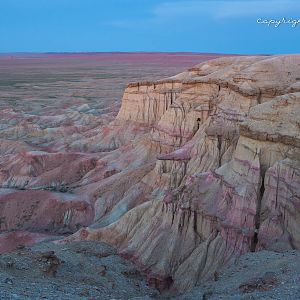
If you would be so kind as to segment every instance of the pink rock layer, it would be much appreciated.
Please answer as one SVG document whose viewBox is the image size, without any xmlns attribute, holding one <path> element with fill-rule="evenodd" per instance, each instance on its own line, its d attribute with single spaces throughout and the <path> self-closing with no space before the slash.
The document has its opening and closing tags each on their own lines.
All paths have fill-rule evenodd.
<svg viewBox="0 0 300 300">
<path fill-rule="evenodd" d="M 78 230 L 80 227 L 89 225 L 93 218 L 93 208 L 88 202 L 81 199 L 75 195 L 64 193 L 55 193 L 47 191 L 33 190 L 24 190 L 19 191 L 6 189 L 1 191 L 0 198 L 0 230 L 5 231 L 20 230 L 69 233 Z"/>
<path fill-rule="evenodd" d="M 48 235 L 39 233 L 35 233 L 22 231 L 13 231 L 15 232 L 4 233 L 0 234 L 0 254 L 7 253 L 13 251 L 17 249 L 21 249 L 25 246 L 31 246 L 35 244 L 40 242 L 47 241 L 57 238 L 58 238 L 58 236 Z"/>
</svg>

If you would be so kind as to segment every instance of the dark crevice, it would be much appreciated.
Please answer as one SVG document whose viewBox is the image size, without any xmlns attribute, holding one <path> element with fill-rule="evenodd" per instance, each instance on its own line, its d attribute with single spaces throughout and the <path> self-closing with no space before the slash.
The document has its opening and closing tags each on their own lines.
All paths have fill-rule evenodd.
<svg viewBox="0 0 300 300">
<path fill-rule="evenodd" d="M 217 135 L 218 145 L 217 145 L 219 152 L 219 168 L 221 165 L 221 157 L 222 159 L 221 151 L 222 141 L 222 137 L 221 135 Z"/>
<path fill-rule="evenodd" d="M 176 204 L 172 204 L 172 216 L 171 227 L 173 225 L 175 217 L 177 203 L 178 201 L 178 200 L 177 198 Z"/>
<path fill-rule="evenodd" d="M 260 104 L 261 104 L 262 94 L 262 93 L 260 90 L 257 98 L 257 103 Z"/>
<path fill-rule="evenodd" d="M 168 108 L 168 100 L 167 95 L 168 94 L 164 93 L 164 97 L 165 109 L 166 111 Z"/>
<path fill-rule="evenodd" d="M 197 227 L 197 212 L 195 211 L 192 213 L 194 214 L 193 223 L 193 228 L 195 232 L 198 232 Z"/>
<path fill-rule="evenodd" d="M 257 228 L 252 239 L 251 247 L 250 251 L 253 252 L 255 252 L 256 246 L 258 242 L 258 235 Z"/>
<path fill-rule="evenodd" d="M 258 241 L 258 234 L 260 226 L 260 222 L 261 206 L 262 199 L 265 191 L 265 186 L 264 181 L 265 175 L 265 171 L 262 171 L 261 178 L 261 184 L 258 196 L 257 206 L 256 210 L 255 221 L 255 230 L 252 241 L 250 249 L 251 252 L 255 252 Z"/>
<path fill-rule="evenodd" d="M 201 118 L 197 118 L 197 132 L 199 130 L 201 121 Z"/>
</svg>

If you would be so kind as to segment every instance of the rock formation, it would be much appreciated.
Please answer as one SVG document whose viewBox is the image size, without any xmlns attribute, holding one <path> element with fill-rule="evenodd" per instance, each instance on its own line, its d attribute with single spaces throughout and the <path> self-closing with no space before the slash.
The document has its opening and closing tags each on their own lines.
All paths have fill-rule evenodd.
<svg viewBox="0 0 300 300">
<path fill-rule="evenodd" d="M 115 121 L 109 126 L 122 127 L 124 131 L 132 129 L 127 141 L 125 135 L 114 157 L 119 172 L 100 182 L 96 195 L 94 224 L 70 237 L 68 241 L 85 239 L 105 241 L 117 247 L 122 255 L 135 261 L 158 289 L 170 288 L 183 291 L 210 277 L 221 267 L 243 253 L 264 249 L 299 249 L 300 161 L 299 150 L 300 116 L 300 55 L 270 56 L 221 58 L 202 63 L 176 76 L 154 82 L 142 82 L 129 85 L 124 94 L 121 109 Z M 132 141 L 134 127 L 144 128 L 144 134 L 137 133 Z"/>
<path fill-rule="evenodd" d="M 55 54 L 0 56 L 0 63 L 0 241 L 0 251 L 11 251 L 19 245 L 30 245 L 41 240 L 57 238 L 57 235 L 72 233 L 105 215 L 116 205 L 126 189 L 136 182 L 153 167 L 155 154 L 144 155 L 143 147 L 140 142 L 138 157 L 135 161 L 135 169 L 127 169 L 132 160 L 117 160 L 119 153 L 113 151 L 123 145 L 122 156 L 133 146 L 128 142 L 147 132 L 148 128 L 131 123 L 127 126 L 113 122 L 119 110 L 124 87 L 132 80 L 151 78 L 173 74 L 198 61 L 204 61 L 220 55 L 194 54 L 112 53 L 90 55 Z M 116 190 L 114 194 L 110 193 L 111 184 L 115 182 L 117 176 L 123 178 L 124 190 Z M 119 174 L 126 169 L 129 176 Z M 119 217 L 122 210 L 118 214 L 114 214 L 115 219 Z M 142 194 L 148 195 L 145 189 Z"/>
<path fill-rule="evenodd" d="M 9 111 L 2 114 L 6 121 L 0 132 L 0 138 L 5 139 L 9 136 L 14 141 L 10 143 L 1 143 L 0 150 L 3 154 L 0 160 L 0 187 L 8 189 L 27 189 L 19 191 L 5 190 L 0 196 L 0 219 L 7 218 L 1 222 L 10 229 L 29 230 L 34 226 L 44 230 L 59 232 L 64 229 L 71 232 L 88 225 L 63 241 L 68 242 L 76 240 L 100 240 L 117 247 L 121 254 L 135 262 L 147 276 L 151 284 L 161 290 L 168 288 L 177 291 L 184 291 L 213 276 L 215 272 L 232 260 L 244 253 L 265 249 L 275 250 L 300 249 L 299 227 L 300 215 L 300 55 L 280 56 L 251 56 L 225 57 L 204 62 L 176 76 L 153 82 L 130 83 L 124 93 L 120 110 L 115 120 L 104 122 L 83 113 L 70 114 L 70 119 L 77 125 L 58 129 L 42 128 L 37 124 L 55 124 L 66 121 L 58 116 L 45 118 L 29 116 L 21 123 L 16 121 L 19 117 L 17 113 Z M 27 211 L 31 207 L 39 217 L 41 209 L 49 209 L 49 219 L 26 219 Z M 10 199 L 18 202 L 20 210 L 10 211 Z M 65 192 L 64 197 L 56 192 Z M 43 188 L 50 191 L 36 191 Z M 24 202 L 30 205 L 22 208 Z M 25 221 L 17 224 L 18 219 Z"/>
</svg>

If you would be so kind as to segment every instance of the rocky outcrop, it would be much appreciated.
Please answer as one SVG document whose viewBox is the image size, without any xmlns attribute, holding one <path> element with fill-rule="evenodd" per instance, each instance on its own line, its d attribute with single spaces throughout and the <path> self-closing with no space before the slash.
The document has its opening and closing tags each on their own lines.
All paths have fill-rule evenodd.
<svg viewBox="0 0 300 300">
<path fill-rule="evenodd" d="M 253 108 L 250 114 L 249 121 L 244 124 L 241 128 L 242 134 L 249 136 L 253 139 L 257 140 L 261 145 L 261 151 L 264 181 L 263 191 L 261 199 L 261 207 L 260 226 L 258 235 L 259 249 L 272 249 L 276 250 L 293 249 L 299 249 L 299 210 L 300 200 L 299 195 L 300 179 L 299 175 L 300 167 L 300 145 L 299 141 L 300 131 L 300 93 L 298 92 L 278 97 L 271 101 Z"/>
<path fill-rule="evenodd" d="M 93 218 L 93 207 L 84 199 L 75 195 L 66 193 L 62 194 L 45 191 L 33 190 L 21 190 L 1 189 L 0 198 L 0 231 L 5 232 L 15 230 L 26 230 L 35 232 L 70 233 L 74 232 L 83 226 L 86 226 L 90 224 Z"/>
<path fill-rule="evenodd" d="M 299 178 L 299 104 L 298 83 L 300 76 L 300 55 L 222 58 L 202 63 L 176 76 L 156 82 L 143 82 L 129 85 L 124 94 L 122 106 L 117 117 L 117 122 L 140 124 L 149 128 L 147 148 L 152 153 L 156 153 L 155 167 L 140 179 L 147 196 L 141 197 L 136 206 L 119 215 L 119 219 L 111 219 L 111 225 L 106 222 L 80 231 L 67 240 L 100 239 L 117 246 L 123 255 L 134 260 L 149 277 L 150 282 L 161 289 L 170 287 L 176 290 L 185 290 L 212 276 L 218 269 L 239 255 L 251 251 L 278 248 L 282 249 L 299 248 L 298 224 Z M 132 185 L 130 197 L 136 187 Z"/>
</svg>

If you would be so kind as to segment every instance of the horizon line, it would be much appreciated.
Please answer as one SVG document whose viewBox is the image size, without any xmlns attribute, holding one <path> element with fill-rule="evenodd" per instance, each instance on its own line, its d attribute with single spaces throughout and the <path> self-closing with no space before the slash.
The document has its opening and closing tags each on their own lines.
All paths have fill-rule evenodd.
<svg viewBox="0 0 300 300">
<path fill-rule="evenodd" d="M 218 55 L 242 55 L 240 56 L 247 55 L 260 55 L 258 56 L 264 55 L 268 56 L 273 55 L 278 55 L 273 53 L 272 54 L 268 53 L 268 54 L 261 53 L 251 54 L 234 53 L 212 52 L 207 52 L 185 51 L 50 51 L 40 52 L 20 51 L 16 51 L 14 52 L 0 52 L 0 55 L 47 55 L 68 54 L 92 54 L 90 55 L 97 54 L 197 54 Z"/>
</svg>

